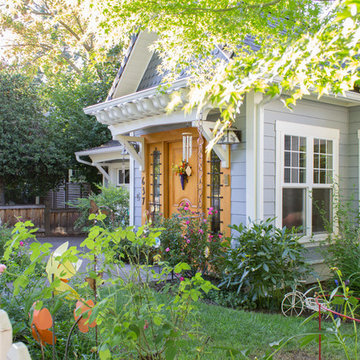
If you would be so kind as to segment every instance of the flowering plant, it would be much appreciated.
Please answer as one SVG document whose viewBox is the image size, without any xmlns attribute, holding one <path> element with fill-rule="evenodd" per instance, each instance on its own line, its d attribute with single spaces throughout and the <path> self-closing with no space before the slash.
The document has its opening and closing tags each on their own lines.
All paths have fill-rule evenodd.
<svg viewBox="0 0 360 360">
<path fill-rule="evenodd" d="M 188 176 L 186 172 L 186 169 L 190 166 L 188 162 L 186 161 L 181 161 L 179 165 L 173 165 L 173 171 L 174 171 L 176 175 L 184 175 Z"/>
<path fill-rule="evenodd" d="M 165 260 L 174 265 L 180 262 L 186 262 L 192 268 L 187 271 L 187 275 L 192 276 L 199 271 L 204 275 L 210 272 L 217 272 L 217 260 L 220 254 L 224 253 L 224 248 L 227 244 L 222 234 L 211 233 L 211 220 L 217 211 L 209 207 L 207 214 L 202 216 L 190 210 L 189 204 L 185 202 L 179 207 L 178 212 L 170 218 L 163 218 L 159 225 L 165 229 L 161 235 L 161 245 L 160 249 Z"/>
</svg>

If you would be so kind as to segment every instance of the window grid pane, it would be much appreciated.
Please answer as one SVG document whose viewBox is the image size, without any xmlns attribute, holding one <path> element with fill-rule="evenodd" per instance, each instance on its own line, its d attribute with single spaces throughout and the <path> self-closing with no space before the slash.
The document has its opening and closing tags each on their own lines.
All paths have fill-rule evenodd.
<svg viewBox="0 0 360 360">
<path fill-rule="evenodd" d="M 150 197 L 150 198 L 153 202 L 150 202 L 150 212 L 153 219 L 160 213 L 161 204 L 160 199 L 161 201 L 161 192 L 160 194 L 161 185 L 160 181 L 161 177 L 161 164 L 160 160 L 161 154 L 155 147 L 155 149 L 152 154 L 151 154 L 153 158 L 151 178 L 152 178 L 152 193 Z"/>
<path fill-rule="evenodd" d="M 283 202 L 282 216 L 282 227 L 286 226 L 287 228 L 300 227 L 300 232 L 304 233 L 305 227 L 305 218 L 306 220 L 305 211 L 306 211 L 305 206 L 306 203 L 305 198 L 306 189 L 302 188 L 283 188 L 282 198 Z"/>
<path fill-rule="evenodd" d="M 284 183 L 306 183 L 306 137 L 293 136 L 285 135 L 284 142 Z"/>
<path fill-rule="evenodd" d="M 332 218 L 332 189 L 328 188 L 320 188 L 318 189 L 313 189 L 312 194 L 312 233 L 316 234 L 317 233 L 321 233 L 330 230 Z"/>
<path fill-rule="evenodd" d="M 331 140 L 320 139 L 316 138 L 314 142 L 313 152 L 314 151 L 313 157 L 314 155 L 313 162 L 314 166 L 313 173 L 313 184 L 328 184 L 332 183 L 333 179 L 333 141 Z"/>
</svg>

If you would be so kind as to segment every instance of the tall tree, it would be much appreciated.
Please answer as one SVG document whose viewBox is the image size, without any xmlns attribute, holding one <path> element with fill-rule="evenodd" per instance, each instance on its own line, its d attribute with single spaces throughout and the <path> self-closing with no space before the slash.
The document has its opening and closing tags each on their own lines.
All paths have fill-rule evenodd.
<svg viewBox="0 0 360 360">
<path fill-rule="evenodd" d="M 62 154 L 53 145 L 50 140 L 52 136 L 47 125 L 47 120 L 42 113 L 36 85 L 27 78 L 21 75 L 1 71 L 0 76 L 0 204 L 4 204 L 5 200 L 4 194 L 5 186 L 14 188 L 18 186 L 26 187 L 30 193 L 40 195 L 55 187 L 64 176 L 64 169 L 62 165 Z"/>
<path fill-rule="evenodd" d="M 290 106 L 303 96 L 315 91 L 320 95 L 327 93 L 339 94 L 352 89 L 359 78 L 360 28 L 360 0 L 338 0 L 327 3 L 308 0 L 202 0 L 175 1 L 163 0 L 125 0 L 102 2 L 91 0 L 83 0 L 82 3 L 92 7 L 90 22 L 99 24 L 103 29 L 103 39 L 107 39 L 108 43 L 116 42 L 118 35 L 146 29 L 157 33 L 160 39 L 153 45 L 162 57 L 164 66 L 175 74 L 185 67 L 191 76 L 188 108 L 211 103 L 222 109 L 223 126 L 228 126 L 238 111 L 245 94 L 250 91 L 260 91 L 270 95 L 285 93 L 290 96 L 285 100 L 285 105 Z M 224 61 L 211 55 L 217 47 L 228 59 Z M 101 34 L 97 33 L 97 40 L 103 43 Z"/>
<path fill-rule="evenodd" d="M 6 52 L 9 60 L 22 68 L 24 72 L 36 74 L 39 68 L 43 71 L 52 73 L 69 69 L 81 76 L 83 67 L 92 68 L 101 80 L 105 75 L 103 66 L 98 66 L 108 56 L 108 52 L 99 47 L 95 48 L 94 43 L 95 36 L 81 12 L 79 1 L 71 0 L 13 0 L 0 4 L 0 28 L 3 34 L 2 47 Z"/>
<path fill-rule="evenodd" d="M 52 138 L 52 146 L 62 153 L 62 162 L 65 167 L 69 169 L 79 169 L 81 173 L 89 183 L 99 182 L 98 172 L 95 168 L 80 164 L 76 161 L 74 153 L 78 151 L 101 145 L 111 139 L 111 134 L 106 126 L 97 122 L 95 118 L 85 114 L 82 108 L 105 100 L 112 78 L 112 73 L 108 74 L 102 81 L 99 81 L 96 75 L 83 69 L 81 76 L 77 75 L 72 72 L 60 73 L 56 76 L 50 77 L 47 82 L 42 85 L 42 98 L 44 101 L 44 106 L 47 110 L 47 117 L 48 125 L 51 130 Z"/>
</svg>

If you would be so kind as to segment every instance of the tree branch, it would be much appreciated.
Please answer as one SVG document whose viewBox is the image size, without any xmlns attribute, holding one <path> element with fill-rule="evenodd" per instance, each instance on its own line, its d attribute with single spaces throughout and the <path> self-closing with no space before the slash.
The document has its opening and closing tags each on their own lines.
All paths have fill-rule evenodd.
<svg viewBox="0 0 360 360">
<path fill-rule="evenodd" d="M 282 0 L 272 0 L 272 1 L 264 3 L 256 4 L 247 4 L 243 2 L 239 5 L 231 7 L 218 9 L 208 8 L 197 7 L 193 8 L 190 7 L 187 9 L 179 12 L 182 13 L 189 11 L 209 12 L 216 13 L 221 13 L 228 12 L 236 10 L 243 8 L 251 9 L 262 8 L 271 6 L 275 5 L 281 1 Z M 152 2 L 153 4 L 158 5 L 156 2 Z"/>
<path fill-rule="evenodd" d="M 60 53 L 60 55 L 74 70 L 74 71 L 80 75 L 81 74 L 81 70 L 77 67 L 73 61 L 72 61 L 67 57 L 66 57 L 64 53 Z"/>
<path fill-rule="evenodd" d="M 80 41 L 80 37 L 78 35 L 72 28 L 65 23 L 63 21 L 59 20 L 59 24 L 61 24 L 70 34 L 74 36 L 76 40 Z M 87 42 L 83 42 L 82 44 L 86 51 L 89 53 L 91 52 L 91 48 L 85 43 Z"/>
</svg>

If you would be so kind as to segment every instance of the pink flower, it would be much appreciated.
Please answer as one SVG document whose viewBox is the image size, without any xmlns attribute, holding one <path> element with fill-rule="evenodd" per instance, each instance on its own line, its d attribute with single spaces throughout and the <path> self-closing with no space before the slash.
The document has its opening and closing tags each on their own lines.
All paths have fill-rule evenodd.
<svg viewBox="0 0 360 360">
<path fill-rule="evenodd" d="M 20 246 L 24 246 L 24 242 L 22 241 L 20 241 L 19 244 Z"/>
<path fill-rule="evenodd" d="M 203 222 L 206 223 L 208 221 L 205 219 L 203 219 Z"/>
<path fill-rule="evenodd" d="M 188 207 L 189 207 L 189 203 L 186 202 L 185 206 L 186 205 Z"/>
<path fill-rule="evenodd" d="M 202 234 L 203 234 L 203 230 L 201 229 L 199 229 L 198 232 Z"/>
<path fill-rule="evenodd" d="M 223 236 L 221 234 L 218 235 L 218 236 L 220 240 Z"/>
<path fill-rule="evenodd" d="M 187 211 L 190 209 L 186 206 L 185 208 L 184 206 L 184 210 Z"/>
<path fill-rule="evenodd" d="M 210 234 L 209 235 L 209 239 L 212 239 L 214 236 Z"/>
<path fill-rule="evenodd" d="M 211 211 L 215 208 L 211 207 L 210 206 L 209 211 Z"/>
<path fill-rule="evenodd" d="M 184 277 L 180 277 L 180 281 L 184 281 Z"/>
<path fill-rule="evenodd" d="M 171 251 L 170 250 L 170 248 L 168 247 L 164 250 L 167 252 Z"/>
<path fill-rule="evenodd" d="M 188 245 L 190 242 L 190 240 L 188 239 L 186 241 Z"/>
<path fill-rule="evenodd" d="M 186 224 L 189 225 L 190 223 L 189 219 L 188 221 L 187 219 Z"/>
<path fill-rule="evenodd" d="M 215 210 L 215 214 L 219 213 L 217 212 L 219 211 Z"/>
<path fill-rule="evenodd" d="M 0 264 L 0 274 L 4 272 L 7 268 L 5 264 Z"/>
</svg>

